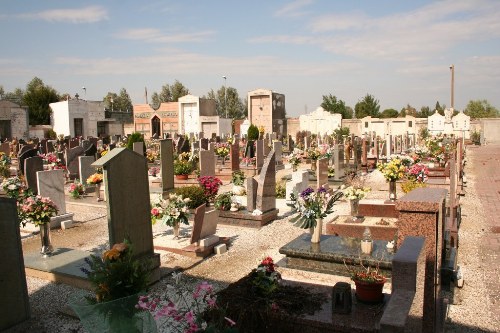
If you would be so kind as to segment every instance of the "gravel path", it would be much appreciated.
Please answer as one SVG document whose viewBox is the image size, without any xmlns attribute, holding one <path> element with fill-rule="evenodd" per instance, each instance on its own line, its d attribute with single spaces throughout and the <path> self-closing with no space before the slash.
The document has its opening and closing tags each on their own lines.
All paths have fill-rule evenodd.
<svg viewBox="0 0 500 333">
<path fill-rule="evenodd" d="M 161 282 L 152 287 L 152 293 L 160 293 L 165 288 L 165 284 L 171 282 L 170 271 L 182 269 L 192 283 L 202 280 L 209 280 L 218 291 L 244 276 L 254 268 L 263 257 L 272 256 L 277 262 L 284 257 L 278 253 L 279 248 L 301 234 L 303 230 L 295 227 L 288 221 L 288 217 L 284 217 L 258 230 L 233 227 L 219 226 L 217 232 L 219 236 L 231 237 L 232 242 L 227 253 L 202 260 L 189 258 L 160 250 L 164 275 Z M 479 242 L 484 221 L 478 200 L 473 188 L 474 178 L 472 172 L 475 164 L 469 159 L 466 172 L 469 178 L 466 199 L 462 201 L 464 218 L 460 231 L 460 253 L 459 261 L 466 274 L 466 284 L 456 297 L 456 304 L 450 307 L 449 316 L 448 332 L 499 332 L 499 328 L 484 302 L 487 291 L 484 286 L 484 277 L 479 259 Z M 81 295 L 85 291 L 65 285 L 52 283 L 32 277 L 27 277 L 33 319 L 9 332 L 84 332 L 78 320 L 60 313 L 70 299 Z M 107 248 L 107 224 L 105 208 L 89 207 L 68 203 L 67 211 L 75 213 L 76 227 L 71 229 L 54 231 L 52 243 L 58 247 L 68 247 L 91 251 Z M 347 278 L 340 278 L 325 274 L 319 274 L 280 268 L 285 279 L 296 280 L 332 285 L 337 281 L 349 282 Z M 388 197 L 387 185 L 379 172 L 375 171 L 367 175 L 366 185 L 372 187 L 372 192 L 368 195 L 368 199 L 379 199 Z M 23 252 L 33 252 L 38 250 L 39 240 L 36 236 L 23 239 Z M 334 214 L 345 214 L 350 210 L 346 201 L 337 204 Z M 283 200 L 278 205 L 283 206 Z"/>
</svg>

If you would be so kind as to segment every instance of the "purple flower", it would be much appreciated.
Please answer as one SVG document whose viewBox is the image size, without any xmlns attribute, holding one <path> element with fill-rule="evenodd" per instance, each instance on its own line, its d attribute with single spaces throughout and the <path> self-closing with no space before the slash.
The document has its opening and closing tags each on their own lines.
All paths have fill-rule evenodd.
<svg viewBox="0 0 500 333">
<path fill-rule="evenodd" d="M 326 188 L 322 187 L 318 188 L 317 192 L 320 193 L 326 193 L 327 192 Z"/>
<path fill-rule="evenodd" d="M 314 190 L 311 188 L 309 187 L 307 188 L 303 191 L 301 192 L 300 197 L 303 198 L 307 197 L 308 196 L 312 193 L 314 193 Z"/>
</svg>

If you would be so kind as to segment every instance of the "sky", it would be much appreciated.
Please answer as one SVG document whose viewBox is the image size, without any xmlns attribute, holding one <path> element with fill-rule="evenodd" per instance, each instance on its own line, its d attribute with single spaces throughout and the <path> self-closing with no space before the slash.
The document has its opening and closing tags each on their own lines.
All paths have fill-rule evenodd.
<svg viewBox="0 0 500 333">
<path fill-rule="evenodd" d="M 2 34 L 0 53 L 0 83 L 6 92 L 25 87 L 35 76 L 61 93 L 78 94 L 86 100 L 101 100 L 109 92 L 118 92 L 125 87 L 134 104 L 145 103 L 145 86 L 149 95 L 178 79 L 194 95 L 201 96 L 225 86 L 236 88 L 241 98 L 248 92 L 260 88 L 269 89 L 285 95 L 287 115 L 296 116 L 315 110 L 322 103 L 322 96 L 332 94 L 352 107 L 368 93 L 379 101 L 381 111 L 388 108 L 399 110 L 409 104 L 419 110 L 424 105 L 433 109 L 437 101 L 449 107 L 451 103 L 451 65 L 454 65 L 454 108 L 462 111 L 470 100 L 484 99 L 500 110 L 500 0 L 405 1 L 373 0 L 345 1 L 341 0 L 249 1 L 220 0 L 204 1 L 136 1 L 118 0 L 112 1 L 0 0 L 0 30 Z"/>
</svg>

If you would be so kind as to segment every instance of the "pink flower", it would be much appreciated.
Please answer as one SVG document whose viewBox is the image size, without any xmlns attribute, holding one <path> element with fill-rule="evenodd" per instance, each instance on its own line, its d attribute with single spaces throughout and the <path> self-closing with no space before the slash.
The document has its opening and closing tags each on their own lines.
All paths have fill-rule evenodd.
<svg viewBox="0 0 500 333">
<path fill-rule="evenodd" d="M 152 208 L 151 211 L 151 215 L 156 216 L 160 215 L 159 214 L 159 210 L 156 208 Z"/>
<path fill-rule="evenodd" d="M 184 316 L 185 320 L 191 325 L 194 324 L 195 317 L 194 316 L 192 309 L 191 311 L 186 312 Z"/>
</svg>

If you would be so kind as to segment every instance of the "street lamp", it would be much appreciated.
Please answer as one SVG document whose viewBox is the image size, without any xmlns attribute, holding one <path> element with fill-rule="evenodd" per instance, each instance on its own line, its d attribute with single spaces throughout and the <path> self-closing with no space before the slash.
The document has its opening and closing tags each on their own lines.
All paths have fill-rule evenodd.
<svg viewBox="0 0 500 333">
<path fill-rule="evenodd" d="M 227 107 L 227 97 L 226 82 L 227 78 L 226 76 L 222 76 L 222 77 L 224 80 L 224 90 L 225 110 L 226 119 L 228 118 Z"/>
<path fill-rule="evenodd" d="M 453 112 L 454 108 L 454 66 L 453 64 L 449 67 L 451 71 L 451 109 Z"/>
</svg>

